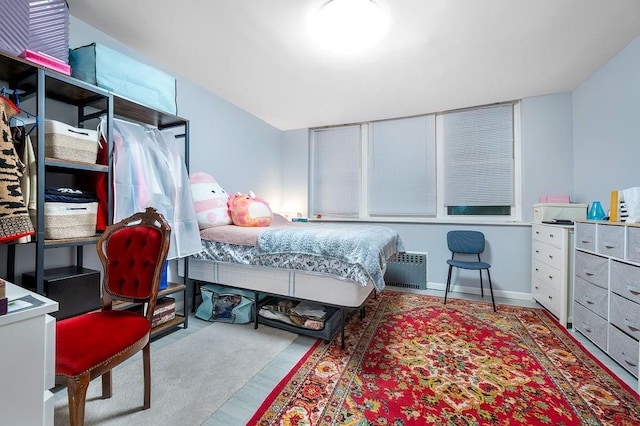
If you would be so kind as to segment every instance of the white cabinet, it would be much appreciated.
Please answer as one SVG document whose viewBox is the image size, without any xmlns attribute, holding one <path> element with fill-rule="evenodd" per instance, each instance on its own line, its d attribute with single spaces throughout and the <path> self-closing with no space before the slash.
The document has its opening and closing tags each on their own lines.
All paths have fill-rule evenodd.
<svg viewBox="0 0 640 426">
<path fill-rule="evenodd" d="M 597 222 L 581 221 L 576 224 L 575 259 L 575 270 L 576 290 L 574 296 L 574 305 L 575 315 L 574 328 L 589 339 L 634 376 L 638 378 L 640 359 L 640 259 L 640 225 L 614 222 Z"/>
<path fill-rule="evenodd" d="M 23 288 L 7 283 L 7 296 L 10 301 L 25 296 L 31 296 L 41 304 L 22 310 L 13 312 L 0 316 L 0 371 L 0 424 L 29 426 L 34 425 L 53 425 L 54 403 L 54 396 L 50 389 L 54 387 L 55 373 L 55 319 L 48 314 L 58 310 L 58 304 L 40 295 L 28 291 Z"/>
<path fill-rule="evenodd" d="M 532 226 L 532 287 L 531 291 L 533 298 L 550 312 L 558 318 L 559 322 L 565 326 L 572 321 L 572 308 L 571 299 L 573 282 L 572 273 L 573 227 L 569 226 L 551 225 L 535 223 Z"/>
</svg>

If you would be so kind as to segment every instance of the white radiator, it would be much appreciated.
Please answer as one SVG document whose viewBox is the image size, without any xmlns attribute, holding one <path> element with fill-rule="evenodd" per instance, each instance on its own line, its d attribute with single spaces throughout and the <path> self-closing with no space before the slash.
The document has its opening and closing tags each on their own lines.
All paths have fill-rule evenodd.
<svg viewBox="0 0 640 426">
<path fill-rule="evenodd" d="M 427 253 L 413 253 L 408 252 L 399 254 L 396 260 L 387 262 L 387 268 L 384 277 L 385 285 L 407 288 L 425 290 L 427 287 Z"/>
</svg>

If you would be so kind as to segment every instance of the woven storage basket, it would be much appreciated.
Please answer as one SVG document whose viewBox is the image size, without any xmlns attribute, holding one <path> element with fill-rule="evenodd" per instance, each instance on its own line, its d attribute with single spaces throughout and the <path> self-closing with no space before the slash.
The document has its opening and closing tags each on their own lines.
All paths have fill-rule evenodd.
<svg viewBox="0 0 640 426">
<path fill-rule="evenodd" d="M 53 120 L 46 120 L 45 127 L 45 156 L 64 160 L 88 163 L 94 164 L 96 162 L 98 147 L 98 132 L 95 130 L 80 128 L 75 128 L 64 123 Z"/>
<path fill-rule="evenodd" d="M 44 220 L 45 234 L 45 239 L 58 239 L 77 238 L 94 236 L 96 232 L 97 212 L 98 202 L 81 203 L 45 202 L 45 216 Z"/>
</svg>

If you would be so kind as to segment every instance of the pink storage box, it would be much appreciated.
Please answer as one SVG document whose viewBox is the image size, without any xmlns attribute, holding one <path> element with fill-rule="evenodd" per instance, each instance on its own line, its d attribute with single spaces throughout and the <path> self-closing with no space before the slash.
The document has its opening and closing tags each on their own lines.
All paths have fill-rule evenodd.
<svg viewBox="0 0 640 426">
<path fill-rule="evenodd" d="M 542 195 L 544 196 L 540 196 L 539 202 L 542 203 L 570 203 L 570 196 L 568 195 Z"/>
</svg>

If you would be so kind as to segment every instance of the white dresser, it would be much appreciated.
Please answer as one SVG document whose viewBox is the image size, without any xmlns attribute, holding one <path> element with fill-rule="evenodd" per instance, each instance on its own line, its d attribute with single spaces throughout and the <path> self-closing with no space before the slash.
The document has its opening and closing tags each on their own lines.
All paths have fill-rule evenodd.
<svg viewBox="0 0 640 426">
<path fill-rule="evenodd" d="M 566 327 L 568 323 L 572 323 L 572 316 L 573 258 L 573 226 L 566 226 L 536 223 L 532 223 L 532 297 L 556 317 L 560 323 Z"/>
<path fill-rule="evenodd" d="M 640 224 L 630 224 L 606 222 L 586 222 L 576 222 L 575 261 L 574 328 L 594 343 L 634 376 L 638 378 L 640 354 Z"/>
<path fill-rule="evenodd" d="M 58 303 L 13 284 L 6 283 L 6 291 L 9 302 L 24 296 L 30 296 L 37 300 L 38 305 L 0 316 L 0 424 L 30 426 L 53 425 L 54 405 L 54 396 L 50 389 L 54 388 L 55 370 L 55 319 L 48 314 L 58 310 Z"/>
</svg>

